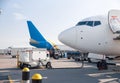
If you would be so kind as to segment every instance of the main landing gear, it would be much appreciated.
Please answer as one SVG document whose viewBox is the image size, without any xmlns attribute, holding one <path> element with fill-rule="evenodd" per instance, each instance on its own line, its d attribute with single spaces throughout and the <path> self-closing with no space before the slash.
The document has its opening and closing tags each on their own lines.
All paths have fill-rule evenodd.
<svg viewBox="0 0 120 83">
<path fill-rule="evenodd" d="M 100 60 L 102 61 L 97 62 L 97 66 L 98 70 L 107 70 L 108 68 L 108 66 L 105 60 Z"/>
</svg>

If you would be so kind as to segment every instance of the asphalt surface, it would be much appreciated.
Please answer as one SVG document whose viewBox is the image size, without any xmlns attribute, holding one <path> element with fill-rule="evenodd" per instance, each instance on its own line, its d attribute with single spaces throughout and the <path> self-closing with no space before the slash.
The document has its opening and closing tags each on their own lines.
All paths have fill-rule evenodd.
<svg viewBox="0 0 120 83">
<path fill-rule="evenodd" d="M 89 67 L 88 68 L 87 67 L 83 68 L 80 68 L 82 69 L 76 68 L 69 68 L 65 69 L 67 68 L 62 69 L 64 68 L 60 69 L 61 68 L 57 69 L 43 69 L 45 70 L 37 69 L 30 69 L 30 80 L 32 76 L 36 73 L 41 74 L 43 77 L 43 82 L 41 83 L 120 83 L 120 79 L 119 81 L 120 76 L 119 71 L 117 72 L 118 71 L 106 70 L 100 70 L 100 71 L 95 68 Z M 6 69 L 6 71 L 10 71 L 8 73 L 11 77 L 13 81 L 13 83 L 20 83 L 22 79 L 22 71 L 18 69 Z M 5 73 L 4 71 L 3 73 Z"/>
<path fill-rule="evenodd" d="M 61 68 L 58 68 L 58 65 L 57 68 L 51 69 L 30 69 L 30 80 L 32 76 L 36 73 L 41 74 L 43 77 L 42 83 L 120 83 L 120 74 L 119 67 L 111 66 L 110 65 L 108 70 L 98 70 L 96 66 L 96 64 L 89 63 L 85 62 L 85 64 L 83 68 L 80 67 L 81 63 L 80 62 L 78 66 L 78 62 L 73 62 L 73 60 L 69 59 L 71 60 L 60 59 L 62 60 L 54 61 L 55 63 L 56 61 L 56 65 L 58 61 L 59 63 L 63 61 L 64 62 L 68 62 L 68 64 L 72 66 L 70 63 L 72 62 L 73 63 L 77 63 L 78 67 L 66 67 L 66 68 L 62 66 Z M 17 64 L 15 63 L 11 64 L 13 65 L 12 67 L 10 66 L 0 68 L 0 77 L 1 75 L 0 83 L 20 83 L 22 79 L 22 70 L 18 68 L 17 68 L 12 64 Z M 5 76 L 8 76 L 9 78 L 9 82 L 7 79 Z M 4 62 L 2 60 L 2 58 L 0 61 Z M 13 61 L 16 59 L 11 60 Z M 62 65 L 64 65 L 63 62 Z M 12 58 L 7 58 L 10 59 Z M 112 70 L 114 69 L 115 71 Z M 54 66 L 55 68 L 55 65 Z"/>
</svg>

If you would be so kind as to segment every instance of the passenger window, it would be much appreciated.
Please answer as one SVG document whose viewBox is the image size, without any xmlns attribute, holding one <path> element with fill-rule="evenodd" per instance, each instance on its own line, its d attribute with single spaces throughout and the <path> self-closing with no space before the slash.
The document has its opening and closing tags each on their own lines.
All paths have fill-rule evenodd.
<svg viewBox="0 0 120 83">
<path fill-rule="evenodd" d="M 99 21 L 95 21 L 94 24 L 94 26 L 100 25 L 102 23 Z"/>
<path fill-rule="evenodd" d="M 87 25 L 93 27 L 93 21 L 88 21 Z"/>
</svg>

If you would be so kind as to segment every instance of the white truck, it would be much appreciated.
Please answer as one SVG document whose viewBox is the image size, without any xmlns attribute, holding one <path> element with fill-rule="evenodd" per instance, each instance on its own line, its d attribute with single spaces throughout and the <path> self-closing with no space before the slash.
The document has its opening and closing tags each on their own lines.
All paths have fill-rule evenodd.
<svg viewBox="0 0 120 83">
<path fill-rule="evenodd" d="M 7 53 L 6 49 L 0 49 L 0 55 L 5 55 Z"/>
<path fill-rule="evenodd" d="M 16 58 L 16 57 L 18 54 L 18 52 L 24 50 L 29 49 L 29 50 L 33 48 L 9 48 L 10 53 L 12 57 L 12 58 Z"/>
<path fill-rule="evenodd" d="M 32 48 L 31 50 L 27 50 L 27 48 L 25 51 L 25 49 L 18 52 L 19 59 L 18 57 L 19 66 L 21 69 L 25 67 L 32 68 L 44 66 L 47 68 L 52 68 L 50 60 L 50 56 L 48 51 L 46 49 L 42 49 Z"/>
<path fill-rule="evenodd" d="M 17 55 L 19 50 L 23 49 L 21 48 L 11 48 L 11 54 L 12 58 L 16 58 Z"/>
</svg>

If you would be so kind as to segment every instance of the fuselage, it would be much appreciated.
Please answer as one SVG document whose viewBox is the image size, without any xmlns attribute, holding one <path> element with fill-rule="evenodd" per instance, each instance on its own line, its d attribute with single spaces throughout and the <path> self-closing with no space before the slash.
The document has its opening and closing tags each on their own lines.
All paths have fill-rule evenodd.
<svg viewBox="0 0 120 83">
<path fill-rule="evenodd" d="M 93 16 L 95 17 L 91 17 L 84 19 L 81 21 L 75 26 L 73 26 L 73 27 L 66 30 L 60 33 L 59 37 L 58 37 L 61 42 L 71 47 L 79 50 L 83 52 L 87 52 L 103 54 L 110 55 L 120 55 L 120 40 L 114 40 L 114 38 L 115 38 L 120 34 L 115 34 L 112 32 L 108 22 L 108 17 L 106 16 Z"/>
</svg>

